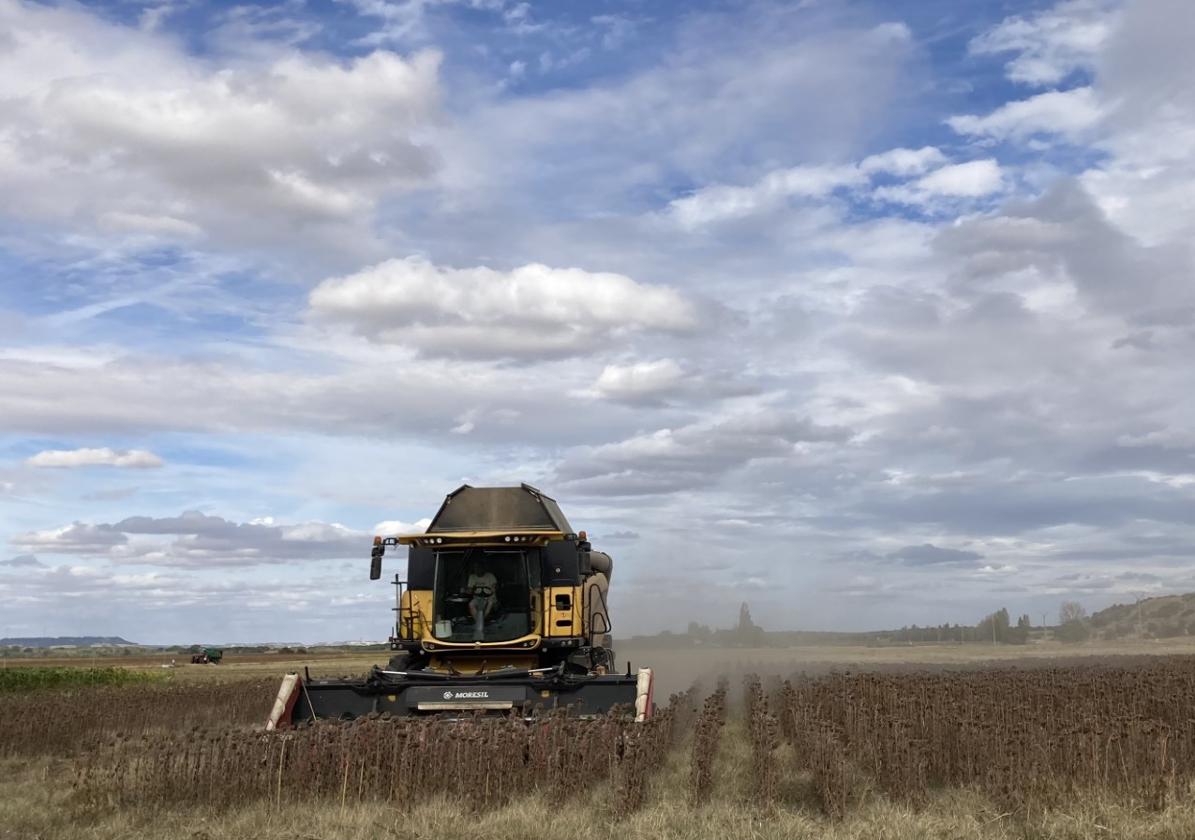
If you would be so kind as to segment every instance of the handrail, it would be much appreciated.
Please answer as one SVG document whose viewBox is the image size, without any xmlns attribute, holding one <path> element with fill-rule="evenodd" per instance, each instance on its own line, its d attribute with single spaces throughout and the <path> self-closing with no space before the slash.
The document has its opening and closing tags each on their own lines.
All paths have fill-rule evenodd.
<svg viewBox="0 0 1195 840">
<path fill-rule="evenodd" d="M 595 584 L 585 587 L 590 590 L 596 590 L 601 602 L 601 614 L 603 618 L 605 626 L 603 634 L 607 635 L 612 633 L 612 621 L 610 617 L 608 605 L 604 593 L 601 588 Z M 591 607 L 588 611 L 587 629 L 589 629 L 591 636 L 593 635 L 593 617 L 599 611 L 592 609 L 592 602 L 588 599 L 587 606 Z"/>
</svg>

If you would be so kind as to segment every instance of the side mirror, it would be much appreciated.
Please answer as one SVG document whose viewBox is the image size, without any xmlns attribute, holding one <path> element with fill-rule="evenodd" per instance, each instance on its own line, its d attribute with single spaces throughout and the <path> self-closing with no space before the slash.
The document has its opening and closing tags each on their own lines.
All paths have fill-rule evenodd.
<svg viewBox="0 0 1195 840">
<path fill-rule="evenodd" d="M 375 545 L 372 552 L 370 571 L 370 580 L 378 580 L 381 576 L 382 558 L 384 550 L 384 546 L 380 545 Z"/>
</svg>

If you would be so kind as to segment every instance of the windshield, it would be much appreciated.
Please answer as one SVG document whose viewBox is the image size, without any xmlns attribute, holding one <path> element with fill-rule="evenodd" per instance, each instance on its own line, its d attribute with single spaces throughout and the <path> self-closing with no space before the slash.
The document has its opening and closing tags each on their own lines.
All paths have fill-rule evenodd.
<svg viewBox="0 0 1195 840">
<path fill-rule="evenodd" d="M 531 596 L 532 581 L 529 577 L 526 551 L 518 550 L 473 548 L 469 549 L 437 552 L 434 596 L 433 635 L 442 641 L 463 642 L 474 641 L 493 642 L 508 641 L 527 635 L 532 631 Z"/>
</svg>

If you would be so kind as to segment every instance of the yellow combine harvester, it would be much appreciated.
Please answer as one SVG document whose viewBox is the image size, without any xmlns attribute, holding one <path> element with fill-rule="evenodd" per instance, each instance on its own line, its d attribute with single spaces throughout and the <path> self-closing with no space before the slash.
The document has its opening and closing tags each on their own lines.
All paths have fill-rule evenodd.
<svg viewBox="0 0 1195 840">
<path fill-rule="evenodd" d="M 313 679 L 293 674 L 284 679 L 268 728 L 316 719 L 350 719 L 372 713 L 406 715 L 484 711 L 529 714 L 537 707 L 570 706 L 578 715 L 600 715 L 618 704 L 633 708 L 641 721 L 652 714 L 652 670 L 618 673 L 611 644 L 612 623 L 607 598 L 613 563 L 609 555 L 591 548 L 584 531 L 575 533 L 554 500 L 524 483 L 518 487 L 476 488 L 466 485 L 449 494 L 424 534 L 374 538 L 370 579 L 380 579 L 387 548 L 407 546 L 407 579 L 396 574 L 395 631 L 389 642 L 395 653 L 386 668 L 376 667 L 360 679 Z"/>
</svg>

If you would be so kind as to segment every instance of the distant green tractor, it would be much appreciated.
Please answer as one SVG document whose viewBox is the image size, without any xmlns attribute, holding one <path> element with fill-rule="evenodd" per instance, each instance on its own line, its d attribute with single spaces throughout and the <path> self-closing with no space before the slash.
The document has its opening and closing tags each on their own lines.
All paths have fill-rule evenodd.
<svg viewBox="0 0 1195 840">
<path fill-rule="evenodd" d="M 195 653 L 191 657 L 191 664 L 218 664 L 222 661 L 223 655 L 223 650 L 214 648 L 205 648 L 200 651 Z"/>
</svg>

